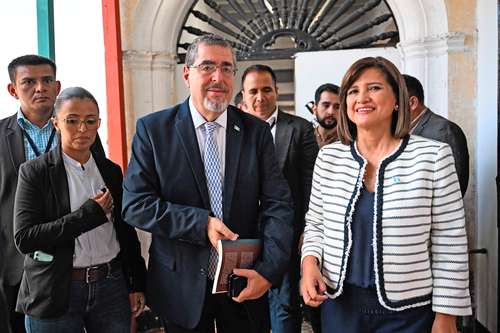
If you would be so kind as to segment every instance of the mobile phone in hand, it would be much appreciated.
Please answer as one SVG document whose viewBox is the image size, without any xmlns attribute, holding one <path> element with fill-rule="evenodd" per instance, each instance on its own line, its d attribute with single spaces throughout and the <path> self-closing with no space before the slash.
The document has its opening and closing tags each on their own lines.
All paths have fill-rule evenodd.
<svg viewBox="0 0 500 333">
<path fill-rule="evenodd" d="M 247 278 L 231 273 L 228 277 L 228 296 L 231 297 L 238 297 L 242 290 L 246 288 L 247 284 Z"/>
</svg>

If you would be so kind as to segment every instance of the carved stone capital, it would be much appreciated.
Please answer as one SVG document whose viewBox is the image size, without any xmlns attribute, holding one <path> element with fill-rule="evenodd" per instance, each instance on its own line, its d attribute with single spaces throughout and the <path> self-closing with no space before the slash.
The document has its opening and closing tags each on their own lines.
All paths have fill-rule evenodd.
<svg viewBox="0 0 500 333">
<path fill-rule="evenodd" d="M 451 32 L 449 33 L 441 34 L 404 42 L 398 44 L 398 48 L 406 59 L 417 58 L 425 58 L 431 56 L 439 56 L 455 52 L 463 52 L 469 50 L 465 43 L 466 34 L 459 32 Z"/>
<path fill-rule="evenodd" d="M 123 56 L 124 66 L 126 69 L 139 70 L 149 70 L 153 71 L 158 70 L 164 70 L 173 71 L 176 69 L 177 59 L 177 55 L 172 53 L 155 51 L 139 50 L 123 50 Z"/>
</svg>

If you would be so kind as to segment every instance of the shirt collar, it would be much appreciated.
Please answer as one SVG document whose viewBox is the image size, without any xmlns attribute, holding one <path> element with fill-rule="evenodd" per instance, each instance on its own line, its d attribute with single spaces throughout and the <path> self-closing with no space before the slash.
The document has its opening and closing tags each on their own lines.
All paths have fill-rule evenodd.
<svg viewBox="0 0 500 333">
<path fill-rule="evenodd" d="M 195 129 L 199 128 L 200 127 L 207 122 L 207 121 L 195 107 L 191 97 L 189 97 L 189 107 L 191 115 Z M 216 118 L 215 122 L 221 127 L 225 129 L 226 129 L 227 125 L 227 110 L 226 110 L 220 114 L 219 117 Z"/>
<path fill-rule="evenodd" d="M 426 107 L 416 118 L 411 121 L 410 128 L 410 132 L 413 132 L 416 127 L 422 118 L 425 113 L 426 113 L 428 109 Z"/>
<path fill-rule="evenodd" d="M 44 130 L 48 128 L 52 130 L 53 125 L 51 119 L 49 119 L 45 125 L 40 129 L 39 127 L 35 125 L 27 118 L 26 118 L 21 109 L 22 108 L 19 108 L 17 114 L 17 120 L 18 124 L 22 129 L 26 130 L 32 128 L 36 128 L 40 130 Z"/>
<path fill-rule="evenodd" d="M 78 161 L 72 158 L 68 155 L 66 153 L 62 152 L 63 156 L 63 159 L 65 163 L 73 168 L 75 168 L 79 170 L 82 170 L 90 168 L 93 164 L 94 166 L 94 160 L 92 154 L 90 156 L 89 160 L 83 164 L 82 164 Z"/>
<path fill-rule="evenodd" d="M 276 125 L 276 124 L 278 113 L 278 107 L 277 106 L 275 110 L 271 116 L 265 121 L 272 127 Z"/>
</svg>

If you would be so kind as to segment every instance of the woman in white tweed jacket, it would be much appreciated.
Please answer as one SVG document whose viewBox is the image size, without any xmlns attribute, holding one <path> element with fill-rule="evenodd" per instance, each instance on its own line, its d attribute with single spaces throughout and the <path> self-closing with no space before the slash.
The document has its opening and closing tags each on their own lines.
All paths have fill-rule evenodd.
<svg viewBox="0 0 500 333">
<path fill-rule="evenodd" d="M 340 96 L 341 106 L 338 129 L 340 142 L 325 146 L 319 153 L 315 167 L 309 209 L 307 214 L 302 251 L 302 274 L 301 289 L 306 305 L 321 306 L 323 332 L 355 332 L 456 332 L 456 316 L 471 314 L 469 290 L 467 243 L 463 205 L 452 153 L 448 145 L 408 134 L 410 118 L 407 93 L 403 78 L 395 66 L 385 58 L 370 58 L 360 59 L 352 65 L 344 77 Z"/>
</svg>

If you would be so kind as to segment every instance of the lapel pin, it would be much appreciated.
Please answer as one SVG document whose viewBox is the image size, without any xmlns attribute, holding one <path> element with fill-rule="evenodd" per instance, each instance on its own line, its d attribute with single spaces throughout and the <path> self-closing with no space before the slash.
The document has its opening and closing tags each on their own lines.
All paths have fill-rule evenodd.
<svg viewBox="0 0 500 333">
<path fill-rule="evenodd" d="M 239 132 L 240 130 L 240 128 L 236 125 L 234 125 L 234 129 Z"/>
</svg>

